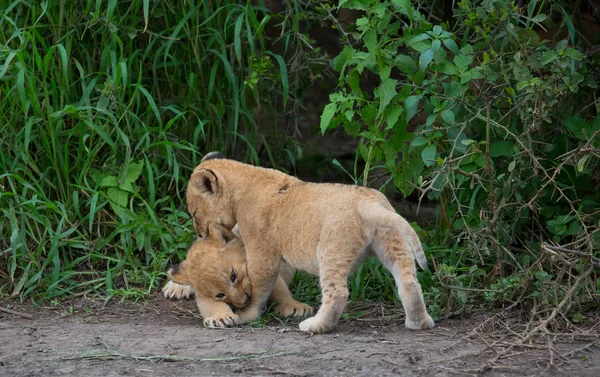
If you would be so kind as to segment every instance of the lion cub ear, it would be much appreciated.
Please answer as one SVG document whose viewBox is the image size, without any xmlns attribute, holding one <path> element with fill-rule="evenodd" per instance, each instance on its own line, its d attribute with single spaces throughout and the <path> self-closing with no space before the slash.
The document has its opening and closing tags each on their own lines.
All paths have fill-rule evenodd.
<svg viewBox="0 0 600 377">
<path fill-rule="evenodd" d="M 234 240 L 237 239 L 236 235 L 231 231 L 220 225 L 213 224 L 209 226 L 209 231 L 210 237 L 214 237 L 216 240 L 220 240 L 224 246 L 225 245 Z"/>
<path fill-rule="evenodd" d="M 224 157 L 221 153 L 217 151 L 207 153 L 202 159 L 201 162 L 202 162 L 213 159 L 224 159 Z"/>
<path fill-rule="evenodd" d="M 216 176 L 212 170 L 208 169 L 200 169 L 193 173 L 189 183 L 189 187 L 194 195 L 213 194 L 217 192 L 218 188 L 218 180 Z"/>
</svg>

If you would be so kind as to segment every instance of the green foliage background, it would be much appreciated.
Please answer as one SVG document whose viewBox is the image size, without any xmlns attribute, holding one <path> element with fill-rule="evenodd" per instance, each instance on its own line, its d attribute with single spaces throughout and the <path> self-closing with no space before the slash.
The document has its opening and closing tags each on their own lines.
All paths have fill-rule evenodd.
<svg viewBox="0 0 600 377">
<path fill-rule="evenodd" d="M 265 121 L 259 131 L 255 109 L 261 105 L 276 112 L 282 102 L 288 111 L 295 109 L 295 94 L 306 79 L 305 65 L 287 66 L 296 60 L 311 56 L 297 31 L 299 16 L 273 15 L 265 8 L 228 1 L 64 1 L 3 3 L 0 7 L 0 136 L 0 293 L 4 295 L 54 297 L 101 293 L 137 296 L 155 289 L 170 259 L 182 258 L 193 237 L 182 197 L 188 175 L 206 151 L 215 150 L 234 153 L 253 163 L 258 163 L 257 146 L 278 146 L 270 155 L 272 160 L 285 155 L 286 140 L 269 141 L 278 123 Z M 270 50 L 272 43 L 265 38 L 265 28 L 280 25 L 277 47 L 289 60 Z"/>
<path fill-rule="evenodd" d="M 450 315 L 481 302 L 551 307 L 564 298 L 578 276 L 585 275 L 584 285 L 577 283 L 576 315 L 597 308 L 600 280 L 598 276 L 600 201 L 598 89 L 599 65 L 593 43 L 580 32 L 579 13 L 566 1 L 529 1 L 518 7 L 510 0 L 460 1 L 448 12 L 440 1 L 381 0 L 348 0 L 333 4 L 321 1 L 290 1 L 276 14 L 260 2 L 170 0 L 14 2 L 0 4 L 0 295 L 52 299 L 81 295 L 141 298 L 161 286 L 168 262 L 183 257 L 193 235 L 182 195 L 190 172 L 206 151 L 218 150 L 255 164 L 291 169 L 303 158 L 299 140 L 282 132 L 280 119 L 294 119 L 306 88 L 327 69 L 340 78 L 324 108 L 319 125 L 323 133 L 339 128 L 359 141 L 352 181 L 371 186 L 375 169 L 385 172 L 387 192 L 426 199 L 438 204 L 436 227 L 419 230 L 432 262 L 432 270 L 419 273 L 431 311 L 436 316 Z M 369 261 L 350 278 L 351 300 L 397 300 L 393 280 L 376 261 Z M 340 53 L 329 58 L 305 32 L 316 24 L 338 30 Z M 302 276 L 297 279 L 297 294 L 306 299 L 315 299 L 314 281 Z"/>
<path fill-rule="evenodd" d="M 599 161 L 600 121 L 598 114 L 598 61 L 591 52 L 587 58 L 583 45 L 589 43 L 574 26 L 567 3 L 530 0 L 519 9 L 511 0 L 458 1 L 451 19 L 439 22 L 433 3 L 418 9 L 408 0 L 374 1 L 340 1 L 340 6 L 362 12 L 349 31 L 353 41 L 332 62 L 339 74 L 339 90 L 332 94 L 320 120 L 322 132 L 338 126 L 361 140 L 357 151 L 366 163 L 361 182 L 368 184 L 371 165 L 388 170 L 390 182 L 405 195 L 415 192 L 438 203 L 438 224 L 427 244 L 449 247 L 430 250 L 436 273 L 425 278 L 434 313 L 460 311 L 468 305 L 468 299 L 480 293 L 489 303 L 513 303 L 534 308 L 552 308 L 568 297 L 568 290 L 576 289 L 578 311 L 598 304 L 600 233 Z M 372 92 L 362 89 L 366 78 L 377 84 Z M 540 34 L 549 29 L 552 40 L 544 40 Z M 576 277 L 586 276 L 573 287 Z"/>
</svg>

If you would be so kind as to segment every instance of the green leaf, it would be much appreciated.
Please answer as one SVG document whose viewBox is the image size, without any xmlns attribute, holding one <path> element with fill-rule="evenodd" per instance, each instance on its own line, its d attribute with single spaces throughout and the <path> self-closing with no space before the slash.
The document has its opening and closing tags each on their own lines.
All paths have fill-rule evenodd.
<svg viewBox="0 0 600 377">
<path fill-rule="evenodd" d="M 358 18 L 355 22 L 355 24 L 359 30 L 364 30 L 367 25 L 369 25 L 369 19 L 366 17 L 360 17 L 362 18 Z"/>
<path fill-rule="evenodd" d="M 592 129 L 590 125 L 582 118 L 577 115 L 569 118 L 566 121 L 567 128 L 571 131 L 576 138 L 583 141 L 588 141 L 592 133 Z"/>
<path fill-rule="evenodd" d="M 353 56 L 355 52 L 353 48 L 349 46 L 346 45 L 341 53 L 338 54 L 333 60 L 333 64 L 334 68 L 336 71 L 340 71 L 343 69 Z"/>
<path fill-rule="evenodd" d="M 389 78 L 391 71 L 391 67 L 389 66 L 385 66 L 380 68 L 379 73 L 381 80 L 386 80 Z"/>
<path fill-rule="evenodd" d="M 320 128 L 323 135 L 329 126 L 334 116 L 337 109 L 337 104 L 335 103 L 330 103 L 325 106 L 325 107 L 321 116 L 320 123 Z"/>
<path fill-rule="evenodd" d="M 557 52 L 553 50 L 548 50 L 550 51 L 546 51 L 542 56 L 541 61 L 540 61 L 542 66 L 544 66 L 559 58 L 559 57 Z"/>
<path fill-rule="evenodd" d="M 449 38 L 445 38 L 447 39 L 443 39 L 442 41 L 445 47 L 455 55 L 458 55 L 459 53 L 459 49 L 455 41 Z"/>
<path fill-rule="evenodd" d="M 380 103 L 378 111 L 378 116 L 384 111 L 386 107 L 397 93 L 396 88 L 397 80 L 392 79 L 388 78 L 384 80 L 378 89 Z"/>
<path fill-rule="evenodd" d="M 483 62 L 484 66 L 486 64 L 489 64 L 491 59 L 490 58 L 488 53 L 486 52 L 484 52 L 483 57 L 484 57 Z"/>
<path fill-rule="evenodd" d="M 147 29 L 149 20 L 149 0 L 143 0 L 143 13 L 144 23 L 145 25 L 143 31 L 145 33 Z"/>
<path fill-rule="evenodd" d="M 368 52 L 371 54 L 376 54 L 378 47 L 377 39 L 377 35 L 375 31 L 373 30 L 368 30 L 363 37 L 363 39 L 364 43 L 367 48 Z"/>
<path fill-rule="evenodd" d="M 352 121 L 353 118 L 355 113 L 354 110 L 350 109 L 351 110 L 346 110 L 344 113 L 345 116 L 348 121 Z"/>
<path fill-rule="evenodd" d="M 447 110 L 442 112 L 441 117 L 442 115 L 442 119 L 451 125 L 453 125 L 455 122 L 455 117 L 453 111 L 450 109 Z"/>
<path fill-rule="evenodd" d="M 112 187 L 108 189 L 107 194 L 109 200 L 113 203 L 123 208 L 127 206 L 127 202 L 128 194 L 127 192 L 115 187 Z"/>
<path fill-rule="evenodd" d="M 244 23 L 246 17 L 244 13 L 240 13 L 236 22 L 234 30 L 234 49 L 236 58 L 239 64 L 242 58 L 242 35 L 241 30 Z"/>
<path fill-rule="evenodd" d="M 413 74 L 416 69 L 416 64 L 414 60 L 409 56 L 407 55 L 399 54 L 394 57 L 394 62 L 397 68 L 404 73 L 409 74 Z"/>
<path fill-rule="evenodd" d="M 529 18 L 533 17 L 534 12 L 537 4 L 537 0 L 530 0 L 528 4 L 527 11 L 527 15 Z"/>
<path fill-rule="evenodd" d="M 388 113 L 387 117 L 388 129 L 393 128 L 396 124 L 400 116 L 404 109 L 400 106 L 392 106 Z"/>
<path fill-rule="evenodd" d="M 286 105 L 289 97 L 289 83 L 288 72 L 286 63 L 281 55 L 275 54 L 267 50 L 267 54 L 271 55 L 277 60 L 280 70 L 281 81 L 282 87 L 282 97 L 284 106 Z"/>
<path fill-rule="evenodd" d="M 454 63 L 457 67 L 460 72 L 462 72 L 466 71 L 472 62 L 473 60 L 472 56 L 462 55 L 458 55 L 454 57 L 453 61 Z"/>
<path fill-rule="evenodd" d="M 121 190 L 126 191 L 132 193 L 136 192 L 135 191 L 131 182 L 127 181 L 126 181 L 118 186 Z"/>
<path fill-rule="evenodd" d="M 487 161 L 484 155 L 482 154 L 475 159 L 475 163 L 480 167 L 484 167 L 487 165 Z"/>
<path fill-rule="evenodd" d="M 100 184 L 100 187 L 117 187 L 119 183 L 118 182 L 118 178 L 115 176 L 108 176 L 103 178 Z"/>
<path fill-rule="evenodd" d="M 144 86 L 140 85 L 136 87 L 146 98 L 159 124 L 162 126 L 163 122 L 162 123 L 162 118 L 159 111 L 154 99 L 152 96 Z"/>
<path fill-rule="evenodd" d="M 510 162 L 508 167 L 508 171 L 510 172 L 514 171 L 514 170 L 516 166 L 516 161 L 514 160 Z"/>
<path fill-rule="evenodd" d="M 136 181 L 139 177 L 140 176 L 143 169 L 143 163 L 130 163 L 127 168 L 127 173 L 125 178 L 125 182 L 127 182 L 131 183 Z"/>
<path fill-rule="evenodd" d="M 478 67 L 477 67 L 463 73 L 461 76 L 461 84 L 464 84 L 470 82 L 468 81 L 484 78 L 483 74 L 480 71 Z"/>
<path fill-rule="evenodd" d="M 405 102 L 405 106 L 406 112 L 407 122 L 411 120 L 414 116 L 418 110 L 419 106 L 419 103 L 421 99 L 421 96 L 415 95 L 408 97 Z"/>
<path fill-rule="evenodd" d="M 512 156 L 513 152 L 512 149 L 514 145 L 512 142 L 503 140 L 504 141 L 499 141 L 491 142 L 489 148 L 489 153 L 492 158 L 503 156 Z"/>
<path fill-rule="evenodd" d="M 532 21 L 536 23 L 540 23 L 546 20 L 547 16 L 544 14 L 539 14 L 534 17 L 533 17 Z"/>
<path fill-rule="evenodd" d="M 418 135 L 412 140 L 410 146 L 413 147 L 418 147 L 424 145 L 428 143 L 428 138 L 424 137 L 425 136 Z"/>
<path fill-rule="evenodd" d="M 433 59 L 434 55 L 434 51 L 431 49 L 427 49 L 421 53 L 419 60 L 419 66 L 422 71 L 425 71 Z"/>
<path fill-rule="evenodd" d="M 590 155 L 588 154 L 586 154 L 579 160 L 577 164 L 577 169 L 579 173 L 583 172 L 585 165 L 586 161 L 588 160 Z"/>
<path fill-rule="evenodd" d="M 437 119 L 437 114 L 431 114 L 427 116 L 426 121 L 426 125 L 427 129 L 431 129 L 429 128 L 434 124 Z"/>
<path fill-rule="evenodd" d="M 562 19 L 564 20 L 567 26 L 568 33 L 571 40 L 572 45 L 573 44 L 575 43 L 576 31 L 574 25 L 571 20 L 570 17 L 571 17 L 567 11 L 562 7 L 560 7 L 561 11 L 562 11 L 563 15 Z"/>
<path fill-rule="evenodd" d="M 354 9 L 359 10 L 365 10 L 369 9 L 370 5 L 364 4 L 364 2 L 359 0 L 340 0 L 338 8 Z"/>
<path fill-rule="evenodd" d="M 437 150 L 435 145 L 430 145 L 423 149 L 423 150 L 421 154 L 422 160 L 425 165 L 429 167 L 433 165 L 437 162 L 435 158 L 437 153 Z"/>
<path fill-rule="evenodd" d="M 440 64 L 437 66 L 437 70 L 442 73 L 451 76 L 455 75 L 459 72 L 458 71 L 455 65 L 450 62 L 447 62 Z"/>
<path fill-rule="evenodd" d="M 431 38 L 432 37 L 428 34 L 424 33 L 425 34 L 421 34 L 414 37 L 406 44 L 409 46 L 411 46 L 417 43 L 421 42 L 425 40 L 430 40 Z"/>
<path fill-rule="evenodd" d="M 391 3 L 404 14 L 408 16 L 409 20 L 413 20 L 414 15 L 413 14 L 414 11 L 410 0 L 392 0 Z"/>
<path fill-rule="evenodd" d="M 522 81 L 517 84 L 517 88 L 515 89 L 520 90 L 521 90 L 526 87 L 530 85 L 531 84 L 527 81 Z"/>
<path fill-rule="evenodd" d="M 581 52 L 572 48 L 569 48 L 563 53 L 567 56 L 575 60 L 582 60 L 584 56 Z"/>
</svg>

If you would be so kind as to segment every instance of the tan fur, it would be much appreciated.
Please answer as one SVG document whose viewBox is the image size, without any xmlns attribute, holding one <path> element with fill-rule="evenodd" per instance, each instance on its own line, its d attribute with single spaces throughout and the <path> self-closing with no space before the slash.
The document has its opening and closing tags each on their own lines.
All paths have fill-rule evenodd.
<svg viewBox="0 0 600 377">
<path fill-rule="evenodd" d="M 426 311 L 420 286 L 416 278 L 415 257 L 422 267 L 426 266 L 424 254 L 418 237 L 412 228 L 401 216 L 397 215 L 384 195 L 375 190 L 351 185 L 308 183 L 275 170 L 256 167 L 231 160 L 218 158 L 212 153 L 193 172 L 186 194 L 189 212 L 193 216 L 195 231 L 204 235 L 211 225 L 217 223 L 230 229 L 237 223 L 246 248 L 247 268 L 252 284 L 252 299 L 249 306 L 240 313 L 240 322 L 251 321 L 260 316 L 262 307 L 275 286 L 282 260 L 297 268 L 319 276 L 322 293 L 322 304 L 317 314 L 301 323 L 300 330 L 318 334 L 333 329 L 346 305 L 348 293 L 347 279 L 352 270 L 369 255 L 375 255 L 394 276 L 406 314 L 405 326 L 410 329 L 429 329 L 435 324 Z"/>
<path fill-rule="evenodd" d="M 217 225 L 213 225 L 206 238 L 196 240 L 189 250 L 185 260 L 180 264 L 169 269 L 168 274 L 172 280 L 167 283 L 163 289 L 163 293 L 166 297 L 179 299 L 194 294 L 200 312 L 204 320 L 204 325 L 210 327 L 227 327 L 240 323 L 239 318 L 230 307 L 243 308 L 250 302 L 252 287 L 247 275 L 245 250 L 241 241 L 235 234 Z M 282 317 L 312 315 L 312 308 L 293 299 L 287 287 L 295 271 L 288 265 L 281 273 L 272 294 L 272 300 L 277 304 L 276 313 Z M 232 272 L 237 276 L 232 283 Z M 223 297 L 216 296 L 224 293 Z"/>
</svg>

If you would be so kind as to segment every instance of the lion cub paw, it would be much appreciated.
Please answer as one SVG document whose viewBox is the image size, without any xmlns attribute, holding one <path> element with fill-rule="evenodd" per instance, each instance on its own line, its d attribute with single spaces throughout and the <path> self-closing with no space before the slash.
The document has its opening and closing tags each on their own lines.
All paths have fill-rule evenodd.
<svg viewBox="0 0 600 377">
<path fill-rule="evenodd" d="M 225 328 L 234 326 L 240 323 L 239 316 L 233 313 L 225 313 L 221 314 L 217 314 L 204 319 L 203 323 L 205 327 L 214 328 Z"/>
<path fill-rule="evenodd" d="M 424 330 L 433 328 L 435 324 L 434 323 L 433 319 L 427 314 L 426 313 L 424 318 L 420 320 L 409 320 L 408 317 L 405 321 L 405 326 L 407 329 L 414 330 Z"/>
<path fill-rule="evenodd" d="M 187 299 L 191 297 L 194 294 L 194 290 L 192 286 L 185 285 L 173 282 L 174 281 L 170 281 L 162 288 L 162 292 L 165 298 L 174 298 L 179 300 L 184 298 Z"/>
<path fill-rule="evenodd" d="M 315 316 L 314 316 L 302 321 L 299 325 L 299 329 L 304 332 L 309 333 L 320 334 L 329 331 L 334 325 L 330 326 L 320 320 Z"/>
<path fill-rule="evenodd" d="M 301 317 L 308 316 L 313 314 L 313 308 L 306 304 L 294 300 L 286 302 L 280 303 L 276 306 L 275 311 L 277 315 L 283 318 L 292 317 Z"/>
</svg>

